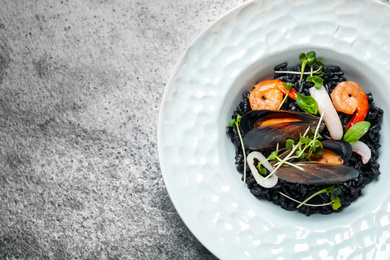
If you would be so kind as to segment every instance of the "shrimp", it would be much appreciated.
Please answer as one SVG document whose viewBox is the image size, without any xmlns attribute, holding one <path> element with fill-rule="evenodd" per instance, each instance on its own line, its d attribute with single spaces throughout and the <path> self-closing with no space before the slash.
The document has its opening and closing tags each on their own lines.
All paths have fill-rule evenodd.
<svg viewBox="0 0 390 260">
<path fill-rule="evenodd" d="M 249 96 L 249 100 L 252 110 L 263 109 L 277 110 L 280 106 L 283 101 L 283 94 L 286 95 L 287 91 L 282 81 L 274 79 L 270 80 L 267 80 L 260 82 L 254 86 L 254 88 Z M 291 88 L 289 92 L 288 96 L 296 100 L 297 94 L 296 89 Z"/>
<path fill-rule="evenodd" d="M 357 123 L 364 120 L 369 110 L 369 105 L 368 100 L 366 94 L 359 84 L 351 81 L 346 82 L 340 82 L 332 92 L 331 96 L 333 104 L 336 110 L 347 114 L 351 114 L 355 113 L 351 119 L 346 127 L 346 131 L 352 126 Z"/>
</svg>

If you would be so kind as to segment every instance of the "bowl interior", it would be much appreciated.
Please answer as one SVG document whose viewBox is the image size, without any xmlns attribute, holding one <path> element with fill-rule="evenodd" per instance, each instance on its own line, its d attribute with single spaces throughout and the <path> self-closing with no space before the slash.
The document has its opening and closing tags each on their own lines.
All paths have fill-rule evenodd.
<svg viewBox="0 0 390 260">
<path fill-rule="evenodd" d="M 323 221 L 324 218 L 337 220 L 337 224 L 349 224 L 351 217 L 355 218 L 363 212 L 375 210 L 379 205 L 388 192 L 386 187 L 390 180 L 386 173 L 390 166 L 389 162 L 384 159 L 386 153 L 389 149 L 389 139 L 386 134 L 389 130 L 389 120 L 385 118 L 389 111 L 389 102 L 387 102 L 390 92 L 389 84 L 386 81 L 384 76 L 377 72 L 373 66 L 367 61 L 367 57 L 355 58 L 345 54 L 329 49 L 310 46 L 304 48 L 301 47 L 291 48 L 275 53 L 263 57 L 259 60 L 254 61 L 248 68 L 244 69 L 231 86 L 221 111 L 219 111 L 219 120 L 218 125 L 221 132 L 225 131 L 227 124 L 231 118 L 232 112 L 242 99 L 241 96 L 242 92 L 251 90 L 254 84 L 262 80 L 273 78 L 273 67 L 283 62 L 288 62 L 289 67 L 299 64 L 299 53 L 306 52 L 312 50 L 316 51 L 318 57 L 327 65 L 338 65 L 345 73 L 345 77 L 349 80 L 359 83 L 365 91 L 373 94 L 375 104 L 384 110 L 384 118 L 382 123 L 380 156 L 378 160 L 381 166 L 381 174 L 378 179 L 365 187 L 362 196 L 348 207 L 344 209 L 342 213 L 333 214 L 326 216 L 317 214 L 310 216 L 311 222 L 307 223 L 307 218 L 300 213 L 286 211 L 275 205 L 267 201 L 259 200 L 255 198 L 241 181 L 241 175 L 237 172 L 234 164 L 235 148 L 227 136 L 223 135 L 219 141 L 219 146 L 221 158 L 221 164 L 232 189 L 245 203 L 249 203 L 252 208 L 260 213 L 264 214 L 274 221 L 286 222 L 286 215 L 294 216 L 295 225 L 303 224 L 306 226 L 311 225 L 315 226 L 321 223 L 321 227 L 326 228 Z M 328 222 L 330 228 L 335 222 Z"/>
</svg>

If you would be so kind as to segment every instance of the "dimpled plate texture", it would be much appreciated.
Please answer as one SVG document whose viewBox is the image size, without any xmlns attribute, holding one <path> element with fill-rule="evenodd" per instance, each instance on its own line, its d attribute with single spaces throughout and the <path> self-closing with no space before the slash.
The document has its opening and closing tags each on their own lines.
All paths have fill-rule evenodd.
<svg viewBox="0 0 390 260">
<path fill-rule="evenodd" d="M 162 172 L 169 194 L 180 216 L 196 237 L 212 252 L 221 259 L 291 259 L 328 259 L 333 256 L 339 259 L 390 259 L 390 198 L 388 189 L 390 162 L 382 157 L 389 151 L 390 143 L 386 135 L 382 134 L 380 155 L 381 173 L 378 180 L 368 185 L 359 199 L 339 213 L 328 215 L 314 215 L 307 217 L 299 213 L 286 211 L 267 201 L 256 199 L 243 184 L 234 164 L 234 148 L 224 132 L 233 109 L 240 101 L 242 91 L 250 89 L 257 80 L 272 76 L 273 66 L 286 60 L 294 60 L 297 65 L 299 53 L 313 50 L 327 63 L 342 65 L 348 79 L 353 79 L 364 85 L 365 90 L 373 93 L 376 104 L 384 110 L 385 118 L 382 123 L 382 133 L 389 133 L 389 105 L 385 98 L 390 96 L 390 8 L 378 2 L 366 0 L 309 1 L 250 1 L 234 9 L 215 22 L 195 40 L 182 57 L 169 81 L 163 96 L 158 125 L 158 150 Z"/>
</svg>

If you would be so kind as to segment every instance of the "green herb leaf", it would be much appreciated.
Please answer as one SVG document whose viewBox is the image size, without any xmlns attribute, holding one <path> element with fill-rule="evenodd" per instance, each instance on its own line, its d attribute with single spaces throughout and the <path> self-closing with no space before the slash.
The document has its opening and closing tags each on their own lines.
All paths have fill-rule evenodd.
<svg viewBox="0 0 390 260">
<path fill-rule="evenodd" d="M 310 82 L 314 83 L 314 87 L 318 90 L 321 89 L 321 88 L 323 84 L 323 79 L 319 77 L 315 76 L 311 76 L 306 79 L 309 83 Z"/>
<path fill-rule="evenodd" d="M 325 65 L 320 59 L 316 59 L 315 64 L 316 64 L 321 67 L 323 67 Z M 325 74 L 324 71 L 323 74 Z"/>
<path fill-rule="evenodd" d="M 302 136 L 300 138 L 300 142 L 304 144 L 307 144 L 311 141 L 310 138 Z"/>
<path fill-rule="evenodd" d="M 319 151 L 316 151 L 312 153 L 312 157 L 317 158 L 321 157 L 323 155 L 323 151 L 321 150 L 317 150 Z"/>
<path fill-rule="evenodd" d="M 336 200 L 336 199 L 340 194 L 341 193 L 341 189 L 339 188 L 334 188 L 333 190 L 332 188 L 331 195 L 331 200 Z"/>
<path fill-rule="evenodd" d="M 315 148 L 316 147 L 320 147 L 322 150 L 323 146 L 322 143 L 318 140 L 316 139 L 314 143 Z"/>
<path fill-rule="evenodd" d="M 287 83 L 283 82 L 282 84 L 283 84 L 286 90 L 286 94 L 284 98 L 278 108 L 278 110 L 280 109 L 286 100 L 289 94 L 289 92 L 293 85 L 292 83 Z"/>
<path fill-rule="evenodd" d="M 336 210 L 341 207 L 341 201 L 338 195 L 340 195 L 341 191 L 341 189 L 339 188 L 334 188 L 335 186 L 333 185 L 327 188 L 326 189 L 326 194 L 331 196 L 330 197 L 332 202 L 332 207 L 335 211 Z"/>
<path fill-rule="evenodd" d="M 242 116 L 239 114 L 237 114 L 237 121 L 236 119 L 237 123 L 240 123 Z"/>
<path fill-rule="evenodd" d="M 320 139 L 319 140 L 323 139 L 323 138 L 317 131 L 316 139 Z M 316 129 L 313 129 L 311 131 L 314 135 L 316 131 Z"/>
<path fill-rule="evenodd" d="M 305 53 L 301 53 L 299 57 L 299 58 L 302 63 L 306 61 L 307 58 Z"/>
<path fill-rule="evenodd" d="M 335 185 L 331 185 L 333 186 L 329 186 L 329 187 L 324 190 L 326 190 L 326 194 L 329 195 L 330 195 L 331 191 L 334 189 Z"/>
<path fill-rule="evenodd" d="M 268 160 L 275 160 L 277 157 L 277 155 L 275 151 L 273 152 L 269 155 Z"/>
<path fill-rule="evenodd" d="M 258 170 L 260 174 L 265 175 L 267 174 L 267 169 L 266 168 L 262 166 L 263 165 L 259 163 L 261 162 L 259 162 L 256 167 Z"/>
<path fill-rule="evenodd" d="M 309 51 L 311 52 L 308 52 L 306 56 L 308 59 L 315 58 L 316 57 L 316 53 L 313 51 Z"/>
<path fill-rule="evenodd" d="M 341 206 L 341 199 L 337 196 L 341 194 L 341 189 L 337 188 L 335 188 L 335 185 L 332 185 L 315 193 L 306 199 L 297 206 L 297 208 L 301 207 L 303 205 L 308 201 L 314 197 L 322 193 L 326 193 L 329 197 L 330 194 L 332 204 L 332 208 L 335 210 L 339 209 Z"/>
<path fill-rule="evenodd" d="M 338 197 L 334 200 L 332 200 L 332 208 L 335 210 L 339 209 L 341 206 L 341 201 L 339 197 Z"/>
<path fill-rule="evenodd" d="M 228 125 L 229 127 L 233 127 L 235 122 L 235 120 L 233 119 L 231 120 L 230 121 Z"/>
<path fill-rule="evenodd" d="M 368 130 L 370 126 L 370 123 L 366 121 L 361 121 L 352 126 L 345 134 L 343 138 L 343 140 L 348 142 L 351 144 L 353 144 L 361 138 Z"/>
<path fill-rule="evenodd" d="M 314 115 L 318 113 L 318 104 L 314 98 L 310 96 L 305 96 L 299 93 L 298 92 L 297 98 L 296 100 L 298 105 L 301 109 L 307 113 L 314 114 Z"/>
<path fill-rule="evenodd" d="M 314 64 L 316 60 L 316 53 L 313 51 L 309 51 L 311 52 L 308 52 L 306 56 L 307 56 L 308 64 L 312 67 Z"/>
<path fill-rule="evenodd" d="M 287 139 L 286 142 L 286 148 L 291 149 L 293 149 L 294 144 L 294 140 L 291 139 Z"/>
<path fill-rule="evenodd" d="M 286 83 L 284 82 L 282 83 L 287 91 L 291 89 L 293 85 L 292 83 Z"/>
</svg>

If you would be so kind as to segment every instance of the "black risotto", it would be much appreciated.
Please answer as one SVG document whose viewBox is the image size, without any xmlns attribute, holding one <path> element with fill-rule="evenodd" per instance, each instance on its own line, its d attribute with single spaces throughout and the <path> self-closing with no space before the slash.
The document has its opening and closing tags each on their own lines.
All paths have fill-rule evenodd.
<svg viewBox="0 0 390 260">
<path fill-rule="evenodd" d="M 291 200 L 280 194 L 280 192 L 285 194 L 299 201 L 303 201 L 311 195 L 322 189 L 330 185 L 305 185 L 290 183 L 280 179 L 275 187 L 271 188 L 265 188 L 259 185 L 255 180 L 248 166 L 247 168 L 246 179 L 247 187 L 253 195 L 259 198 L 268 200 L 284 209 L 291 211 L 296 210 L 308 216 L 315 213 L 328 214 L 341 211 L 360 196 L 364 187 L 378 177 L 380 173 L 380 166 L 377 162 L 378 156 L 378 149 L 380 146 L 380 126 L 383 115 L 383 110 L 375 106 L 372 94 L 366 92 L 369 103 L 369 111 L 365 120 L 371 123 L 369 130 L 360 140 L 365 143 L 371 150 L 371 158 L 367 164 L 363 164 L 360 155 L 353 153 L 347 164 L 348 165 L 358 170 L 360 174 L 357 178 L 335 185 L 342 190 L 340 196 L 341 206 L 336 212 L 331 205 L 319 207 L 312 207 L 304 205 L 297 209 L 298 203 Z M 339 66 L 324 66 L 321 70 L 327 74 L 318 74 L 317 76 L 323 78 L 325 90 L 330 94 L 339 82 L 346 81 L 344 73 Z M 278 79 L 284 82 L 293 84 L 293 88 L 303 95 L 310 95 L 309 90 L 314 84 L 306 81 L 306 74 L 303 79 L 303 83 L 299 87 L 299 79 L 300 75 L 292 74 L 274 74 L 274 79 Z M 227 127 L 227 134 L 236 148 L 235 162 L 238 172 L 243 173 L 244 169 L 244 158 L 240 142 L 236 128 L 234 127 Z M 236 118 L 237 114 L 243 115 L 251 110 L 248 98 L 249 92 L 244 92 L 242 95 L 242 100 L 232 114 L 232 119 Z M 289 97 L 280 109 L 285 110 L 303 112 L 294 100 Z M 308 203 L 313 204 L 323 204 L 329 202 L 329 196 L 323 193 L 311 199 Z M 289 68 L 287 63 L 278 64 L 274 69 L 276 71 L 301 71 L 301 65 Z M 338 113 L 344 128 L 345 134 L 345 128 L 352 116 L 339 112 Z M 321 134 L 324 140 L 331 140 L 328 130 L 325 128 Z M 249 154 L 251 150 L 247 149 L 245 154 Z"/>
</svg>

